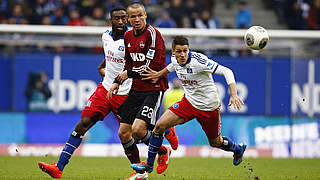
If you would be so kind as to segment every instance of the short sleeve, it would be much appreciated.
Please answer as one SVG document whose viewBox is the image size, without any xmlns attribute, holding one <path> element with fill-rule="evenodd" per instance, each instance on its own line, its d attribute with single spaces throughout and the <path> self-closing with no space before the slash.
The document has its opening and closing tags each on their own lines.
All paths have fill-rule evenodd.
<svg viewBox="0 0 320 180">
<path fill-rule="evenodd" d="M 199 53 L 192 53 L 192 58 L 194 58 L 198 63 L 197 62 L 198 66 L 198 71 L 203 71 L 207 72 L 214 73 L 219 64 L 211 59 L 209 59 L 206 55 Z"/>
</svg>

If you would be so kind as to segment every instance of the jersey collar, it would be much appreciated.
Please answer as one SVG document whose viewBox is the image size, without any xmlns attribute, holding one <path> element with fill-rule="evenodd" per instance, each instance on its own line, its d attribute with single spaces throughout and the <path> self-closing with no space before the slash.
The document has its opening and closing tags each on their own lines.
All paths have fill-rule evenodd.
<svg viewBox="0 0 320 180">
<path fill-rule="evenodd" d="M 112 29 L 109 33 L 109 34 L 113 39 L 115 41 L 120 39 L 124 39 L 124 36 L 119 37 L 121 38 L 116 39 L 115 40 L 113 36 Z M 126 27 L 126 33 L 128 31 L 128 27 Z"/>
</svg>

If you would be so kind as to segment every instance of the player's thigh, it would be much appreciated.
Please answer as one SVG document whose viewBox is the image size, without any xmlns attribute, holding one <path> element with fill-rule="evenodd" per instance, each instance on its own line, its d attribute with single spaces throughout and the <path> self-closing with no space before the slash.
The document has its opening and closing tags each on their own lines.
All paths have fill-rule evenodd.
<svg viewBox="0 0 320 180">
<path fill-rule="evenodd" d="M 157 122 L 154 131 L 156 133 L 164 133 L 165 130 L 171 127 L 175 126 L 179 124 L 183 124 L 185 120 L 183 117 L 179 116 L 171 111 L 172 110 L 166 110 L 166 111 L 160 118 Z"/>
<path fill-rule="evenodd" d="M 220 136 L 221 134 L 221 124 L 220 111 L 221 110 L 217 109 L 213 111 L 199 111 L 197 115 L 196 116 L 197 121 L 199 122 L 202 127 L 202 128 L 206 134 L 206 135 L 208 138 L 209 139 L 214 139 Z"/>
<path fill-rule="evenodd" d="M 142 104 L 141 105 L 138 113 L 137 114 L 136 118 L 139 119 L 144 120 L 151 128 L 152 130 L 155 125 L 159 114 L 161 102 L 163 97 L 163 92 L 161 91 L 151 91 L 153 92 L 148 92 L 144 95 L 144 99 Z"/>
<path fill-rule="evenodd" d="M 136 94 L 130 92 L 128 96 L 124 102 L 122 103 L 118 109 L 118 114 L 120 117 L 120 123 L 124 123 L 132 125 L 136 117 L 136 116 L 140 109 L 140 107 L 142 103 L 137 97 Z"/>
<path fill-rule="evenodd" d="M 81 135 L 83 135 L 99 120 L 103 118 L 103 115 L 99 112 L 95 111 L 97 112 L 92 112 L 90 116 L 81 116 L 81 118 L 79 122 L 76 125 L 74 129 L 74 131 Z"/>
<path fill-rule="evenodd" d="M 99 118 L 98 120 L 103 120 L 105 116 L 109 114 L 111 110 L 111 105 L 110 100 L 106 99 L 107 91 L 101 84 L 101 82 L 95 91 L 90 97 L 87 104 L 82 112 L 81 117 L 89 117 L 90 119 Z M 97 116 L 97 112 L 98 112 L 102 115 L 101 116 Z"/>
<path fill-rule="evenodd" d="M 113 113 L 118 123 L 120 124 L 120 119 L 121 119 L 119 115 L 117 114 L 119 114 L 118 110 L 120 106 L 124 103 L 127 97 L 127 95 L 113 95 L 112 99 L 110 101 L 111 110 Z"/>
</svg>

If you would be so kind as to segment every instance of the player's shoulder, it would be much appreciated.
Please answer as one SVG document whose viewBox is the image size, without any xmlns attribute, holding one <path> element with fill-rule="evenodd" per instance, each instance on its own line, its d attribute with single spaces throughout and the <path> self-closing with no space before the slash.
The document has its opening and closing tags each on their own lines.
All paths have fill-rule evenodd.
<svg viewBox="0 0 320 180">
<path fill-rule="evenodd" d="M 191 61 L 194 67 L 196 67 L 200 69 L 207 69 L 207 68 L 211 69 L 217 66 L 219 64 L 213 60 L 209 58 L 204 54 L 197 52 L 191 52 L 191 59 L 192 59 Z"/>
<path fill-rule="evenodd" d="M 124 38 L 127 38 L 133 36 L 133 29 L 126 31 L 124 35 Z"/>
<path fill-rule="evenodd" d="M 159 33 L 158 29 L 152 25 L 150 24 L 147 25 L 147 30 L 150 31 L 158 32 Z"/>
<path fill-rule="evenodd" d="M 174 64 L 174 65 L 178 63 L 176 59 L 175 55 L 172 54 L 170 58 L 171 58 L 171 63 Z"/>
<path fill-rule="evenodd" d="M 209 59 L 207 56 L 202 53 L 197 52 L 193 51 L 191 51 L 190 55 L 193 62 L 199 64 L 206 64 Z"/>
<path fill-rule="evenodd" d="M 108 29 L 109 30 L 107 30 L 102 34 L 102 38 L 103 40 L 107 40 L 111 38 L 112 38 L 111 35 L 112 31 Z"/>
<path fill-rule="evenodd" d="M 146 32 L 151 36 L 161 36 L 161 34 L 158 29 L 153 26 L 149 24 L 148 24 L 146 29 L 147 31 Z"/>
</svg>

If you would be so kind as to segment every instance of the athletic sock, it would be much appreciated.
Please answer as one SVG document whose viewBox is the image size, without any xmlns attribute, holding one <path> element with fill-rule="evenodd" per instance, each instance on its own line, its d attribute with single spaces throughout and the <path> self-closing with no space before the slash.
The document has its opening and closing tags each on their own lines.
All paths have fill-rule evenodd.
<svg viewBox="0 0 320 180">
<path fill-rule="evenodd" d="M 230 138 L 226 137 L 223 136 L 222 139 L 223 137 L 223 142 L 220 148 L 226 151 L 231 151 L 235 153 L 240 153 L 241 151 L 241 147 L 240 145 L 236 143 L 232 140 Z"/>
<path fill-rule="evenodd" d="M 148 130 L 147 135 L 146 133 L 145 137 L 144 137 L 139 141 L 145 143 L 148 147 L 149 145 L 149 143 L 152 133 L 153 132 Z M 158 153 L 159 155 L 163 155 L 167 153 L 167 148 L 166 150 L 165 146 L 161 145 L 161 147 L 159 149 Z"/>
<path fill-rule="evenodd" d="M 152 134 L 152 131 L 148 130 L 147 133 L 142 139 L 138 140 L 138 142 L 142 142 L 147 145 L 149 145 L 150 138 Z"/>
<path fill-rule="evenodd" d="M 122 145 L 124 149 L 125 153 L 131 164 L 136 164 L 141 162 L 140 160 L 139 151 L 135 142 L 133 138 L 132 139 L 125 143 L 122 143 Z M 144 171 L 135 171 L 139 173 L 144 173 Z"/>
<path fill-rule="evenodd" d="M 149 145 L 148 154 L 147 162 L 149 166 L 153 166 L 156 156 L 162 144 L 163 140 L 163 138 L 164 138 L 162 134 L 159 134 L 153 133 L 150 139 Z"/>
<path fill-rule="evenodd" d="M 81 143 L 82 139 L 80 135 L 78 135 L 74 130 L 71 135 L 69 137 L 68 141 L 67 141 L 65 146 L 60 155 L 59 160 L 57 164 L 57 168 L 58 167 L 60 171 L 64 171 L 63 170 L 66 164 L 68 164 L 69 160 L 71 157 L 76 148 L 78 148 Z"/>
</svg>

